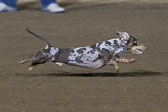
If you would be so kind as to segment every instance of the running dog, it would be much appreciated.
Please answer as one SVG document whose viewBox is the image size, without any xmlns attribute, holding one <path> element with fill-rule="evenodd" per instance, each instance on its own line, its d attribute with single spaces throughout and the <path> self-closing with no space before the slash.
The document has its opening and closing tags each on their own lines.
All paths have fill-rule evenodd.
<svg viewBox="0 0 168 112">
<path fill-rule="evenodd" d="M 19 63 L 22 64 L 31 61 L 31 66 L 29 67 L 29 71 L 31 71 L 34 66 L 48 62 L 53 62 L 61 66 L 64 64 L 66 64 L 83 67 L 94 69 L 98 69 L 106 65 L 110 65 L 114 66 L 116 72 L 120 71 L 119 70 L 119 66 L 117 62 L 124 63 L 131 63 L 135 62 L 135 58 L 129 59 L 127 59 L 119 56 L 120 53 L 127 53 L 142 54 L 144 50 L 145 51 L 148 48 L 141 43 L 134 37 L 125 32 L 116 32 L 116 35 L 119 35 L 119 37 L 94 44 L 90 46 L 71 48 L 58 48 L 53 46 L 46 40 L 42 37 L 34 33 L 28 29 L 26 29 L 28 32 L 41 40 L 46 44 L 46 47 L 42 49 L 34 55 L 26 59 L 20 61 Z"/>
</svg>

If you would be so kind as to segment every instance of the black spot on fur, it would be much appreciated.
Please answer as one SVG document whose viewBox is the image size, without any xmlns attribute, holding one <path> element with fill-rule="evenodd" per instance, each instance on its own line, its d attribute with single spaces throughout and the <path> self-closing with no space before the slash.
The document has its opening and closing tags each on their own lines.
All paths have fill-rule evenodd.
<svg viewBox="0 0 168 112">
<path fill-rule="evenodd" d="M 97 44 L 99 45 L 97 47 L 99 48 L 102 43 L 103 42 Z"/>
<path fill-rule="evenodd" d="M 70 52 L 72 53 L 76 52 L 72 49 L 70 49 Z"/>
<path fill-rule="evenodd" d="M 80 54 L 83 54 L 85 52 L 83 51 L 87 49 L 86 48 L 82 48 L 76 51 Z"/>
<path fill-rule="evenodd" d="M 111 42 L 107 41 L 105 41 L 106 44 L 110 46 L 111 46 Z"/>
<path fill-rule="evenodd" d="M 112 47 L 119 48 L 121 46 L 119 45 L 117 40 L 114 40 L 114 46 Z"/>
<path fill-rule="evenodd" d="M 90 46 L 94 51 L 96 48 L 96 44 L 94 44 Z"/>
<path fill-rule="evenodd" d="M 60 48 L 58 52 L 58 54 L 57 52 L 54 56 L 56 62 L 57 61 L 65 63 L 68 61 L 67 59 L 70 54 L 70 51 L 72 51 L 72 48 Z"/>
<path fill-rule="evenodd" d="M 87 54 L 94 54 L 95 53 L 95 49 L 91 49 L 93 50 L 87 52 Z"/>
<path fill-rule="evenodd" d="M 79 63 L 83 63 L 83 62 L 80 57 L 78 57 L 74 60 Z"/>
</svg>

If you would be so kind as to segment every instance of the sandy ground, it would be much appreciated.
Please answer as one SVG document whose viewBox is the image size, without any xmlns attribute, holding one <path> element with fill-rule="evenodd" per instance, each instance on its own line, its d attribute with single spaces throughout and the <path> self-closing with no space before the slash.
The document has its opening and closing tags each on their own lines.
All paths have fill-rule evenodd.
<svg viewBox="0 0 168 112">
<path fill-rule="evenodd" d="M 27 4 L 23 4 L 19 6 L 20 11 L 11 13 L 1 13 L 0 16 L 0 59 L 0 112 L 167 112 L 168 110 L 168 58 L 168 47 L 167 43 L 168 39 L 167 35 L 168 23 L 168 4 L 139 4 L 117 3 L 96 5 L 90 4 L 79 4 L 73 3 L 61 5 L 67 9 L 66 13 L 57 14 L 45 13 L 40 10 L 40 5 L 33 2 Z M 31 72 L 27 70 L 30 63 L 23 65 L 19 65 L 17 61 L 37 52 L 40 48 L 45 47 L 43 43 L 26 32 L 24 28 L 29 28 L 35 32 L 43 36 L 52 43 L 55 47 L 71 47 L 88 45 L 115 37 L 114 33 L 117 31 L 126 31 L 138 38 L 140 41 L 149 46 L 149 50 L 142 55 L 130 55 L 132 54 L 122 55 L 128 58 L 132 57 L 136 58 L 136 63 L 132 64 L 120 64 L 121 69 L 119 73 L 115 73 L 113 66 L 107 66 L 98 70 L 94 70 L 66 65 L 61 68 L 53 63 L 49 63 L 38 66 Z"/>
</svg>

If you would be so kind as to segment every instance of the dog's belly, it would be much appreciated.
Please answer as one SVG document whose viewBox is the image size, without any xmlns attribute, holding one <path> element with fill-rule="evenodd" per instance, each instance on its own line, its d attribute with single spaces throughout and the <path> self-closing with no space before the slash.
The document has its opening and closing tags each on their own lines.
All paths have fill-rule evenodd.
<svg viewBox="0 0 168 112">
<path fill-rule="evenodd" d="M 104 61 L 101 59 L 99 59 L 93 62 L 88 62 L 90 61 L 83 63 L 79 63 L 75 61 L 69 61 L 68 64 L 69 64 L 77 66 L 85 67 L 93 69 L 97 69 L 104 66 Z"/>
</svg>

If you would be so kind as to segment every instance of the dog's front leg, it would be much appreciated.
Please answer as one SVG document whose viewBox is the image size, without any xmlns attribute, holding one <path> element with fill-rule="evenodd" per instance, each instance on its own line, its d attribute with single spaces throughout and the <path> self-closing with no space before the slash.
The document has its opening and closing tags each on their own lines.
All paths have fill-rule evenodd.
<svg viewBox="0 0 168 112">
<path fill-rule="evenodd" d="M 134 58 L 128 59 L 121 57 L 117 56 L 117 58 L 115 59 L 117 62 L 124 63 L 134 63 L 135 61 L 135 59 Z"/>
<path fill-rule="evenodd" d="M 107 64 L 113 65 L 115 69 L 116 72 L 119 72 L 119 68 L 120 68 L 118 64 L 115 60 L 111 59 Z"/>
</svg>

